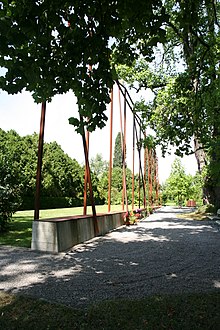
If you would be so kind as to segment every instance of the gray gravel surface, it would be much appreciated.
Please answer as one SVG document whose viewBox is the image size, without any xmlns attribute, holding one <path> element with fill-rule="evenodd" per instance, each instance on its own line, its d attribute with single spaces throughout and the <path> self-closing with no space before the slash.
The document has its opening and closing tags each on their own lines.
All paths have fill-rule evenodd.
<svg viewBox="0 0 220 330">
<path fill-rule="evenodd" d="M 75 307 L 86 307 L 92 303 L 108 299 L 129 298 L 141 298 L 149 295 L 173 293 L 211 291 L 216 290 L 220 292 L 220 234 L 219 227 L 212 221 L 195 221 L 176 218 L 179 213 L 186 213 L 192 211 L 187 208 L 180 209 L 168 207 L 163 207 L 152 215 L 134 226 L 127 227 L 123 226 L 103 237 L 99 237 L 82 244 L 76 246 L 66 253 L 56 254 L 41 253 L 27 249 L 4 246 L 0 246 L 0 289 L 8 292 L 24 294 Z"/>
</svg>

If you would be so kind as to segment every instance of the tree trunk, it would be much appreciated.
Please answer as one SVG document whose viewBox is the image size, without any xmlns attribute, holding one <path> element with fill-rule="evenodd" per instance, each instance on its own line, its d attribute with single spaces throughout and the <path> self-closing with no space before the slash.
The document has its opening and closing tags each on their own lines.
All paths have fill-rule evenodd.
<svg viewBox="0 0 220 330">
<path fill-rule="evenodd" d="M 201 174 L 202 170 L 205 165 L 207 165 L 206 155 L 203 148 L 202 149 L 202 144 L 200 143 L 196 137 L 194 137 L 194 150 L 197 163 L 199 173 Z"/>
</svg>

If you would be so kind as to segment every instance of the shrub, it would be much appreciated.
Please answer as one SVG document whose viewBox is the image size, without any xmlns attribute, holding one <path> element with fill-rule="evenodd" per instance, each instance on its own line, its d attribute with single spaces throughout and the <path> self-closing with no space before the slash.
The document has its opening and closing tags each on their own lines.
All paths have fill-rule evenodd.
<svg viewBox="0 0 220 330">
<path fill-rule="evenodd" d="M 8 226 L 9 221 L 11 220 L 12 214 L 16 212 L 19 207 L 20 201 L 20 197 L 18 191 L 18 189 L 10 187 L 9 183 L 5 186 L 0 186 L 0 232 L 6 231 Z"/>
</svg>

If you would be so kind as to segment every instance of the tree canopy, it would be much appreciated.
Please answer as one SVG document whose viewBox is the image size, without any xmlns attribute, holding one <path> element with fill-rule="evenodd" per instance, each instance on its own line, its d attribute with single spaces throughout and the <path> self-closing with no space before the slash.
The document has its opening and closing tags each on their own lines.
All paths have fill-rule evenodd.
<svg viewBox="0 0 220 330">
<path fill-rule="evenodd" d="M 220 49 L 220 31 L 219 27 L 220 5 L 219 0 L 160 0 L 138 1 L 94 0 L 76 1 L 22 0 L 22 2 L 11 0 L 3 0 L 0 4 L 0 66 L 6 68 L 6 73 L 0 77 L 0 88 L 12 94 L 17 93 L 25 89 L 31 92 L 36 102 L 50 101 L 53 96 L 72 90 L 77 97 L 79 117 L 69 119 L 70 124 L 74 125 L 81 134 L 85 125 L 89 131 L 104 127 L 107 118 L 105 113 L 106 105 L 110 101 L 109 94 L 115 80 L 122 77 L 131 82 L 137 89 L 150 87 L 155 92 L 155 99 L 150 103 L 141 102 L 136 105 L 136 110 L 142 113 L 142 119 L 156 131 L 156 141 L 161 144 L 164 151 L 171 145 L 176 147 L 176 152 L 180 155 L 190 152 L 192 136 L 196 141 L 197 150 L 203 148 L 208 152 L 210 166 L 207 172 L 207 186 L 213 202 L 220 201 L 220 156 L 219 149 L 220 141 L 219 118 L 220 81 L 219 77 Z M 118 65 L 123 65 L 117 70 Z"/>
<path fill-rule="evenodd" d="M 184 1 L 164 0 L 165 10 L 170 19 L 165 23 L 166 37 L 166 42 L 155 50 L 156 57 L 154 62 L 149 63 L 142 59 L 134 62 L 133 67 L 119 66 L 118 71 L 120 76 L 138 91 L 144 88 L 150 88 L 155 94 L 154 100 L 147 103 L 143 100 L 136 104 L 136 109 L 141 115 L 146 126 L 150 125 L 155 131 L 155 141 L 160 144 L 164 153 L 172 146 L 176 149 L 176 154 L 180 156 L 195 152 L 200 170 L 203 164 L 208 163 L 209 165 L 205 182 L 210 200 L 214 204 L 220 204 L 220 155 L 219 151 L 220 139 L 219 103 L 220 99 L 220 51 L 220 26 L 219 22 L 220 12 L 220 5 L 219 1 L 196 0 Z M 193 150 L 192 139 L 194 139 L 195 150 Z"/>
<path fill-rule="evenodd" d="M 194 178 L 191 174 L 186 174 L 185 169 L 181 162 L 180 158 L 176 158 L 173 163 L 171 168 L 171 172 L 168 178 L 164 184 L 162 188 L 162 197 L 164 201 L 168 200 L 175 201 L 179 205 L 183 205 L 185 200 L 193 199 L 197 201 L 197 202 L 201 202 L 202 198 L 202 182 L 201 177 L 198 173 Z"/>
<path fill-rule="evenodd" d="M 0 27 L 1 31 L 0 42 L 0 66 L 7 68 L 5 76 L 0 77 L 0 88 L 12 94 L 19 92 L 25 89 L 31 92 L 36 102 L 50 101 L 54 95 L 73 90 L 78 100 L 79 111 L 82 121 L 78 118 L 71 118 L 70 123 L 76 126 L 78 131 L 82 133 L 82 126 L 86 125 L 91 132 L 97 127 L 103 127 L 107 118 L 105 114 L 106 104 L 110 102 L 109 92 L 116 77 L 113 63 L 130 63 L 141 54 L 147 59 L 151 59 L 153 54 L 152 48 L 159 41 L 164 40 L 165 32 L 163 26 L 166 16 L 161 0 L 150 0 L 145 3 L 141 0 L 133 1 L 100 0 L 70 1 L 56 0 L 52 3 L 48 0 L 36 1 L 22 0 L 23 2 L 3 0 L 0 4 Z"/>
</svg>

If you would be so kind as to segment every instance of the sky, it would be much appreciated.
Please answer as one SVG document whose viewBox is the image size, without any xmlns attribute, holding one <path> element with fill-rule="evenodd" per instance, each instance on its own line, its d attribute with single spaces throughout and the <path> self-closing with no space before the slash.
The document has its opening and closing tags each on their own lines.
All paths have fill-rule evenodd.
<svg viewBox="0 0 220 330">
<path fill-rule="evenodd" d="M 76 133 L 73 126 L 69 125 L 68 118 L 78 115 L 76 99 L 73 93 L 70 92 L 64 95 L 58 95 L 54 97 L 51 103 L 47 103 L 46 111 L 45 132 L 44 138 L 45 142 L 49 142 L 56 141 L 69 156 L 76 159 L 80 164 L 84 164 L 84 157 L 82 139 L 80 135 Z M 33 99 L 30 93 L 24 92 L 14 95 L 8 95 L 6 92 L 0 91 L 0 128 L 6 131 L 12 129 L 16 131 L 19 135 L 24 136 L 28 134 L 39 133 L 41 109 L 41 105 L 34 103 Z M 90 158 L 95 157 L 97 153 L 102 154 L 104 160 L 109 160 L 109 140 L 110 142 L 109 121 L 103 130 L 98 129 L 94 132 L 90 134 L 90 148 L 89 152 Z M 163 159 L 160 151 L 158 147 L 157 152 L 158 155 L 159 179 L 162 184 L 169 176 L 172 164 L 175 158 L 175 154 L 167 155 Z M 132 169 L 132 115 L 129 110 L 127 113 L 127 166 Z M 120 129 L 119 104 L 117 88 L 114 88 L 113 126 L 113 144 Z M 197 169 L 195 155 L 186 156 L 181 160 L 187 173 L 194 175 Z M 135 171 L 138 172 L 138 158 L 135 154 L 136 164 Z M 110 111 L 109 106 L 106 113 L 108 115 Z M 147 94 L 145 96 L 150 98 L 151 96 Z"/>
</svg>

